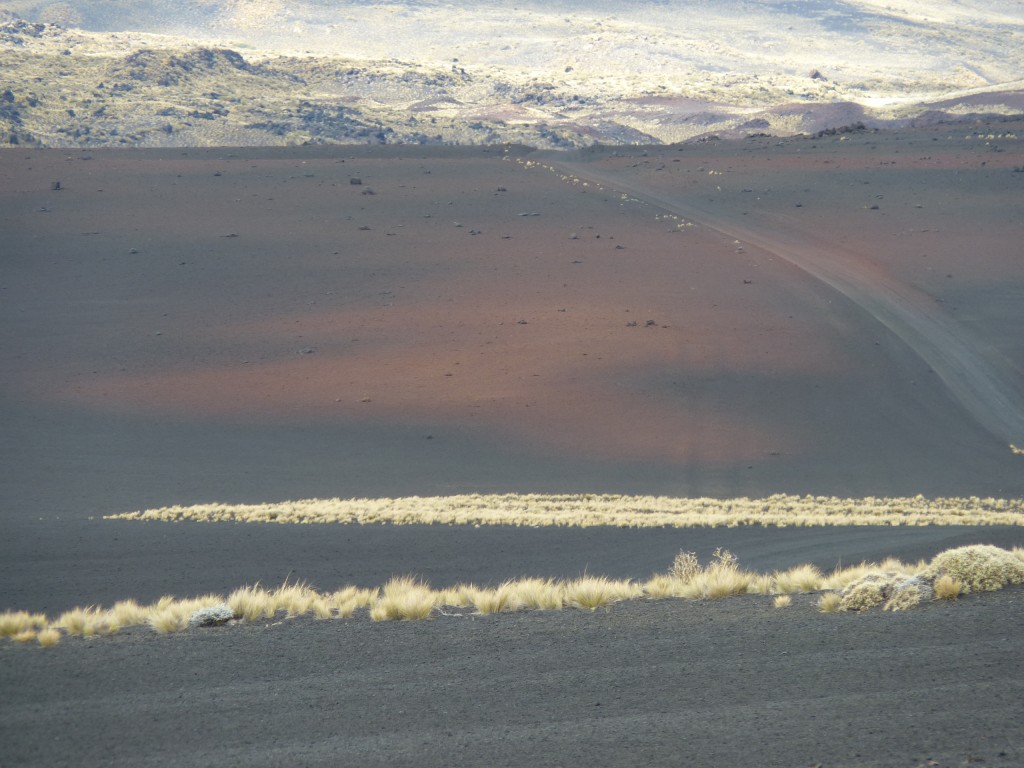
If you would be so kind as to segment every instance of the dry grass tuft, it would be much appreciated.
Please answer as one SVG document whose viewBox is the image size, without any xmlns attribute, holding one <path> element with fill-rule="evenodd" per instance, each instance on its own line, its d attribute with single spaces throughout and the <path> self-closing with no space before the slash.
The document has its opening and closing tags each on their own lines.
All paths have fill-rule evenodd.
<svg viewBox="0 0 1024 768">
<path fill-rule="evenodd" d="M 249 622 L 273 617 L 276 607 L 275 601 L 266 590 L 254 585 L 237 589 L 229 595 L 226 601 L 233 611 L 236 618 Z"/>
<path fill-rule="evenodd" d="M 773 601 L 773 607 L 777 608 L 781 608 L 788 607 L 792 604 L 792 597 L 788 594 L 780 594 L 775 597 Z"/>
<path fill-rule="evenodd" d="M 839 594 L 832 592 L 824 592 L 818 600 L 818 611 L 825 613 L 839 612 L 842 600 Z"/>
<path fill-rule="evenodd" d="M 108 620 L 112 628 L 123 628 L 141 625 L 147 623 L 148 610 L 133 600 L 118 601 L 107 613 Z"/>
<path fill-rule="evenodd" d="M 55 623 L 56 627 L 64 629 L 68 634 L 86 637 L 110 634 L 118 629 L 111 623 L 106 613 L 93 606 L 83 608 L 77 608 L 62 614 Z"/>
<path fill-rule="evenodd" d="M 290 584 L 285 583 L 269 595 L 274 607 L 273 613 L 284 610 L 287 618 L 293 618 L 311 613 L 319 597 L 317 592 L 304 583 Z"/>
<path fill-rule="evenodd" d="M 562 610 L 565 601 L 563 585 L 550 579 L 530 578 L 524 578 L 511 583 L 512 588 L 515 594 L 515 600 L 521 610 Z"/>
<path fill-rule="evenodd" d="M 441 606 L 463 608 L 468 608 L 474 605 L 474 596 L 482 590 L 473 584 L 458 584 L 454 586 L 442 589 L 437 592 L 437 604 Z"/>
<path fill-rule="evenodd" d="M 183 604 L 173 604 L 166 607 L 154 609 L 148 616 L 148 625 L 159 634 L 167 634 L 182 631 L 187 628 L 192 611 L 190 606 Z"/>
<path fill-rule="evenodd" d="M 652 599 L 678 598 L 686 596 L 684 593 L 688 582 L 682 580 L 674 576 L 671 574 L 657 574 L 653 576 L 646 582 L 641 585 L 641 589 L 646 596 Z"/>
<path fill-rule="evenodd" d="M 955 579 L 948 574 L 944 574 L 935 581 L 933 587 L 936 599 L 953 600 L 957 599 L 963 591 L 963 585 L 959 580 Z"/>
<path fill-rule="evenodd" d="M 371 607 L 379 596 L 379 589 L 362 589 L 352 586 L 334 592 L 327 596 L 327 602 L 335 609 L 334 617 L 339 619 L 350 618 L 358 609 Z"/>
<path fill-rule="evenodd" d="M 605 577 L 586 576 L 564 583 L 564 592 L 566 604 L 577 608 L 594 611 L 598 608 L 606 606 L 612 603 L 636 597 L 641 594 L 641 587 L 629 581 L 615 581 Z"/>
<path fill-rule="evenodd" d="M 37 633 L 35 629 L 25 629 L 13 635 L 12 638 L 15 642 L 24 643 L 28 643 L 37 638 Z"/>
<path fill-rule="evenodd" d="M 747 593 L 767 595 L 774 594 L 775 590 L 775 582 L 774 577 L 770 574 L 762 574 L 750 573 L 751 580 L 747 588 Z"/>
<path fill-rule="evenodd" d="M 40 646 L 45 647 L 51 647 L 59 644 L 61 637 L 61 633 L 56 629 L 51 627 L 40 631 L 37 636 L 37 640 Z"/>
<path fill-rule="evenodd" d="M 751 575 L 738 569 L 712 568 L 705 572 L 705 597 L 712 599 L 720 599 L 726 597 L 746 594 L 751 583 Z"/>
<path fill-rule="evenodd" d="M 712 562 L 705 569 L 690 570 L 691 575 L 679 585 L 678 592 L 680 596 L 692 599 L 706 598 L 715 599 L 747 593 L 754 581 L 754 574 L 739 569 L 737 558 L 730 551 L 719 548 L 714 551 Z"/>
<path fill-rule="evenodd" d="M 436 595 L 428 586 L 411 576 L 393 577 L 382 589 L 380 595 L 370 609 L 370 618 L 375 621 L 398 620 L 419 620 L 429 618 L 435 606 Z"/>
<path fill-rule="evenodd" d="M 519 610 L 522 606 L 514 582 L 506 582 L 496 588 L 490 589 L 478 589 L 471 593 L 471 603 L 476 609 L 478 613 L 487 615 L 505 612 L 513 612 Z"/>
<path fill-rule="evenodd" d="M 821 589 L 824 581 L 824 577 L 818 568 L 811 564 L 797 566 L 785 571 L 776 571 L 773 575 L 774 587 L 773 591 L 781 594 L 804 593 L 817 591 Z"/>
<path fill-rule="evenodd" d="M 0 637 L 13 637 L 27 630 L 44 628 L 48 624 L 46 616 L 41 614 L 33 614 L 26 611 L 18 611 L 14 612 L 7 612 L 0 614 Z"/>
</svg>

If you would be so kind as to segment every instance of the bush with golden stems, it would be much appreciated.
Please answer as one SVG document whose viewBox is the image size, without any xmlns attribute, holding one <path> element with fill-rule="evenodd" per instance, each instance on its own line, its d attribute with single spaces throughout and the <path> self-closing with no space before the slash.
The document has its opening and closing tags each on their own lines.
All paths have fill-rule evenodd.
<svg viewBox="0 0 1024 768">
<path fill-rule="evenodd" d="M 789 607 L 792 603 L 792 597 L 788 594 L 781 594 L 774 597 L 773 602 L 773 607 L 780 608 Z"/>
<path fill-rule="evenodd" d="M 286 583 L 271 593 L 271 598 L 274 605 L 274 612 L 284 611 L 287 618 L 293 618 L 305 615 L 313 611 L 315 605 L 322 597 L 305 583 L 290 584 Z"/>
<path fill-rule="evenodd" d="M 683 593 L 688 582 L 682 580 L 669 573 L 664 574 L 655 574 L 647 581 L 642 586 L 643 593 L 649 598 L 654 599 L 679 598 L 684 596 Z"/>
<path fill-rule="evenodd" d="M 108 613 L 95 606 L 90 606 L 85 608 L 75 608 L 60 615 L 55 623 L 56 627 L 64 629 L 70 635 L 89 637 L 96 635 L 106 635 L 111 634 L 121 628 L 114 623 Z"/>
<path fill-rule="evenodd" d="M 167 634 L 182 631 L 188 627 L 188 620 L 191 612 L 186 613 L 179 605 L 172 605 L 155 610 L 148 616 L 148 625 L 159 634 Z"/>
<path fill-rule="evenodd" d="M 683 582 L 689 582 L 703 570 L 695 552 L 689 551 L 680 551 L 675 557 L 669 572 L 672 577 Z"/>
<path fill-rule="evenodd" d="M 711 563 L 705 568 L 694 571 L 687 581 L 680 587 L 679 592 L 682 597 L 697 599 L 703 598 L 718 599 L 747 593 L 754 579 L 754 575 L 739 568 L 736 556 L 727 550 L 719 548 L 714 551 Z"/>
</svg>

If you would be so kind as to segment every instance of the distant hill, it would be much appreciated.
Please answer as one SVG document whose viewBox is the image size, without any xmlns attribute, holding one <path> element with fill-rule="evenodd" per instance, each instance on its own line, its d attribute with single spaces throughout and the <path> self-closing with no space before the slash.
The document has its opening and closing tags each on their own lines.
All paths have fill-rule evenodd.
<svg viewBox="0 0 1024 768">
<path fill-rule="evenodd" d="M 14 0 L 0 4 L 0 144 L 46 146 L 264 144 L 315 142 L 526 143 L 543 147 L 672 142 L 719 136 L 808 133 L 862 124 L 866 126 L 1024 112 L 1024 12 L 1020 3 L 1006 0 L 907 0 L 896 7 L 872 0 L 779 3 L 762 0 L 615 1 L 522 0 L 359 2 L 303 0 Z"/>
</svg>

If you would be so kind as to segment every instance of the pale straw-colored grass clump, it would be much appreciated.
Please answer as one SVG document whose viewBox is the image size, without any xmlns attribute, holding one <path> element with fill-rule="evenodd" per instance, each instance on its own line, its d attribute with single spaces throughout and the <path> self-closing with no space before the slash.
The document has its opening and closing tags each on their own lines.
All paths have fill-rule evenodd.
<svg viewBox="0 0 1024 768">
<path fill-rule="evenodd" d="M 238 588 L 230 594 L 226 601 L 233 611 L 236 618 L 249 622 L 272 617 L 276 609 L 276 604 L 268 592 L 257 585 Z"/>
<path fill-rule="evenodd" d="M 674 576 L 670 573 L 653 575 L 650 579 L 641 585 L 644 594 L 651 599 L 658 599 L 681 598 L 685 596 L 686 586 L 688 582 Z"/>
<path fill-rule="evenodd" d="M 43 647 L 52 647 L 60 643 L 61 635 L 59 630 L 53 627 L 49 627 L 40 631 L 39 631 L 36 638 L 39 645 Z"/>
<path fill-rule="evenodd" d="M 617 602 L 634 598 L 643 594 L 640 586 L 630 581 L 617 581 L 601 576 L 584 576 L 564 584 L 564 600 L 566 605 L 581 609 L 594 611 L 598 608 Z"/>
<path fill-rule="evenodd" d="M 485 615 L 517 611 L 521 609 L 522 605 L 519 595 L 513 582 L 505 582 L 497 587 L 490 589 L 476 589 L 471 596 L 471 604 L 475 607 L 477 612 Z"/>
<path fill-rule="evenodd" d="M 76 608 L 62 614 L 57 620 L 55 625 L 63 629 L 70 635 L 75 635 L 85 637 L 110 634 L 120 628 L 112 623 L 108 614 L 95 606 L 91 606 L 83 608 Z"/>
<path fill-rule="evenodd" d="M 0 637 L 12 637 L 28 630 L 36 630 L 47 626 L 48 622 L 46 616 L 42 614 L 35 614 L 24 611 L 15 611 L 0 614 Z"/>
<path fill-rule="evenodd" d="M 842 599 L 838 593 L 829 591 L 822 594 L 817 603 L 819 611 L 825 613 L 833 613 L 840 610 Z"/>
<path fill-rule="evenodd" d="M 411 576 L 394 577 L 384 585 L 380 595 L 370 609 L 370 618 L 375 621 L 396 620 L 419 620 L 429 618 L 435 608 L 436 596 L 429 586 Z"/>
<path fill-rule="evenodd" d="M 564 585 L 551 579 L 531 578 L 524 578 L 512 582 L 515 593 L 515 599 L 521 610 L 561 610 L 566 602 Z"/>
<path fill-rule="evenodd" d="M 712 560 L 708 566 L 692 573 L 680 590 L 681 596 L 693 599 L 718 599 L 730 596 L 746 594 L 754 581 L 754 574 L 739 568 L 737 558 L 730 551 L 719 548 L 715 550 Z"/>
<path fill-rule="evenodd" d="M 437 604 L 443 607 L 466 608 L 473 606 L 475 596 L 481 589 L 471 584 L 458 584 L 454 586 L 442 589 L 438 591 Z"/>
<path fill-rule="evenodd" d="M 792 603 L 792 598 L 790 594 L 779 594 L 773 598 L 773 607 L 778 608 L 782 608 L 789 607 Z"/>
<path fill-rule="evenodd" d="M 803 564 L 784 571 L 776 571 L 773 575 L 773 591 L 780 594 L 803 593 L 819 591 L 822 587 L 824 578 L 820 570 L 814 564 Z"/>
</svg>

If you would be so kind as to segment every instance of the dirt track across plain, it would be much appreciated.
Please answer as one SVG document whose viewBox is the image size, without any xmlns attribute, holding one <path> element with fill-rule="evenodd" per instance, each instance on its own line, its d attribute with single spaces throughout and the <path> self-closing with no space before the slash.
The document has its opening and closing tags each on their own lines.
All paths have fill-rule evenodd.
<svg viewBox="0 0 1024 768">
<path fill-rule="evenodd" d="M 713 207 L 692 202 L 683 194 L 656 190 L 625 174 L 610 172 L 594 163 L 558 161 L 558 153 L 540 153 L 565 173 L 629 194 L 665 210 L 783 258 L 844 295 L 897 336 L 937 373 L 956 399 L 984 428 L 1009 445 L 1024 446 L 1024 394 L 1019 371 L 940 308 L 933 297 L 893 277 L 855 252 L 810 234 L 775 229 L 761 221 L 754 229 L 716 211 Z"/>
</svg>

